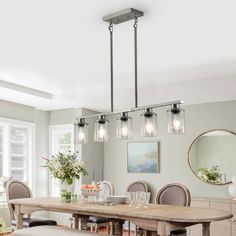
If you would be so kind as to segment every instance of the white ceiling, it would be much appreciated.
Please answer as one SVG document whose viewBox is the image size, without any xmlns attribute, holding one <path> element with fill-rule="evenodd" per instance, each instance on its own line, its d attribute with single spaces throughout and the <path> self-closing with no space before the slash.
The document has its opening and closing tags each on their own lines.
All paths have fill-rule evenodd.
<svg viewBox="0 0 236 236">
<path fill-rule="evenodd" d="M 110 103 L 109 80 L 109 40 L 108 25 L 101 20 L 104 15 L 130 7 L 136 8 L 144 11 L 145 16 L 140 18 L 138 28 L 139 104 L 143 105 L 178 99 L 184 100 L 188 104 L 232 100 L 236 100 L 236 32 L 235 28 L 236 16 L 235 12 L 236 6 L 236 0 L 147 0 L 83 0 L 16 0 L 8 1 L 0 0 L 0 99 L 21 103 L 45 110 L 84 107 L 99 110 L 109 110 Z M 133 22 L 128 22 L 123 24 L 114 26 L 114 69 L 115 109 L 119 109 L 133 106 L 134 102 L 133 29 Z M 37 96 L 38 92 L 28 93 L 26 89 L 5 86 L 1 81 L 5 81 L 51 94 L 53 98 Z"/>
</svg>

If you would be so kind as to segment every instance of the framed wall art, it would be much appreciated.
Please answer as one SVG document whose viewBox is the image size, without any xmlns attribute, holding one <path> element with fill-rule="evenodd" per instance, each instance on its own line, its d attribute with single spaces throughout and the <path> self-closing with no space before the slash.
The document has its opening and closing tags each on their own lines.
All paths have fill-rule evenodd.
<svg viewBox="0 0 236 236">
<path fill-rule="evenodd" d="M 127 151 L 127 167 L 128 173 L 159 173 L 160 168 L 159 157 L 159 142 L 128 142 Z"/>
</svg>

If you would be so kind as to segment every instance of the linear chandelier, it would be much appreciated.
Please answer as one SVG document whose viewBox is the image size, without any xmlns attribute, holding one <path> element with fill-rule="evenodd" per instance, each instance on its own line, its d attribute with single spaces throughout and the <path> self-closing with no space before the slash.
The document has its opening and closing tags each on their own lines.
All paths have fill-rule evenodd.
<svg viewBox="0 0 236 236">
<path fill-rule="evenodd" d="M 174 101 L 138 107 L 138 79 L 137 56 L 137 36 L 138 18 L 143 16 L 144 12 L 131 8 L 129 8 L 103 17 L 103 20 L 109 23 L 110 43 L 110 72 L 111 106 L 111 112 L 101 113 L 85 116 L 78 117 L 74 126 L 74 139 L 75 143 L 88 143 L 88 123 L 86 123 L 86 118 L 97 117 L 99 118 L 95 121 L 94 134 L 94 140 L 97 142 L 107 142 L 109 139 L 109 120 L 105 119 L 107 115 L 120 115 L 117 119 L 116 136 L 120 139 L 132 139 L 133 135 L 133 123 L 132 118 L 128 115 L 131 113 L 144 110 L 143 111 L 140 116 L 141 136 L 144 137 L 153 137 L 157 136 L 157 114 L 153 110 L 154 108 L 169 107 L 167 111 L 168 127 L 168 134 L 183 134 L 185 131 L 185 111 L 180 106 L 183 102 L 179 100 Z M 134 63 L 135 85 L 135 107 L 120 111 L 114 111 L 113 100 L 113 24 L 119 24 L 130 20 L 134 20 Z"/>
</svg>

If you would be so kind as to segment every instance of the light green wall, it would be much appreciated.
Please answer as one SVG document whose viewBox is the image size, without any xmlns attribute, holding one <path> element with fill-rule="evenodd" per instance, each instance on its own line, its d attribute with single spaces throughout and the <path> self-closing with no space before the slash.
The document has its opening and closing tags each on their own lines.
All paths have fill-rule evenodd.
<svg viewBox="0 0 236 236">
<path fill-rule="evenodd" d="M 110 135 L 110 139 L 104 146 L 105 178 L 109 181 L 111 181 L 115 188 L 115 194 L 125 194 L 127 186 L 133 181 L 142 180 L 147 182 L 151 187 L 153 197 L 156 193 L 163 185 L 174 182 L 178 182 L 184 184 L 190 189 L 192 196 L 211 197 L 229 197 L 227 190 L 227 186 L 214 186 L 203 182 L 196 177 L 192 172 L 188 164 L 188 149 L 194 139 L 200 134 L 208 130 L 217 129 L 227 129 L 235 132 L 236 130 L 235 122 L 236 118 L 236 101 L 226 102 L 185 106 L 186 114 L 186 134 L 182 135 L 169 135 L 167 132 L 167 127 L 166 110 L 162 109 L 158 110 L 158 138 L 140 138 L 139 114 L 132 114 L 134 123 L 134 138 L 132 141 L 160 141 L 160 174 L 127 174 L 127 141 L 117 140 L 115 136 L 115 117 L 109 117 L 111 130 Z M 236 167 L 236 160 L 234 163 Z"/>
<path fill-rule="evenodd" d="M 69 124 L 74 124 L 75 122 L 76 117 L 80 116 L 82 112 L 82 109 L 78 108 L 79 109 L 67 109 L 51 111 L 50 114 L 50 125 L 54 125 Z"/>
</svg>

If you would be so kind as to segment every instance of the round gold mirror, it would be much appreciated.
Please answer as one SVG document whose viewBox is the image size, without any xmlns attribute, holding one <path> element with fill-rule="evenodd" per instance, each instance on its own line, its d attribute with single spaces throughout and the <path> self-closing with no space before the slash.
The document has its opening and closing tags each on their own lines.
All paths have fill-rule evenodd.
<svg viewBox="0 0 236 236">
<path fill-rule="evenodd" d="M 194 140 L 189 149 L 188 154 L 188 160 L 190 167 L 195 175 L 204 182 L 212 184 L 221 185 L 230 183 L 233 175 L 235 175 L 236 169 L 236 134 L 230 131 L 224 130 L 213 130 L 204 133 L 200 135 Z"/>
</svg>

